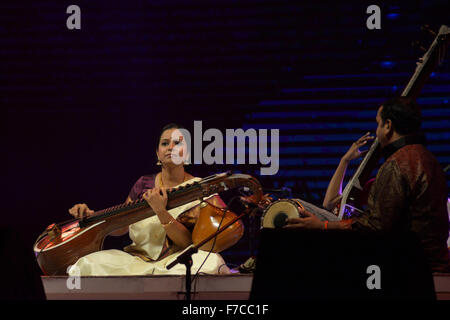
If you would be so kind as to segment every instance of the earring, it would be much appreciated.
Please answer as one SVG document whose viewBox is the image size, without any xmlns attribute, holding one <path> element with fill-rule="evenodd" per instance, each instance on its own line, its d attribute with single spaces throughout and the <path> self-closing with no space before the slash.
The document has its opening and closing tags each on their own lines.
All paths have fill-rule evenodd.
<svg viewBox="0 0 450 320">
<path fill-rule="evenodd" d="M 163 165 L 162 164 L 162 162 L 158 159 L 157 163 L 155 163 L 159 166 Z"/>
</svg>

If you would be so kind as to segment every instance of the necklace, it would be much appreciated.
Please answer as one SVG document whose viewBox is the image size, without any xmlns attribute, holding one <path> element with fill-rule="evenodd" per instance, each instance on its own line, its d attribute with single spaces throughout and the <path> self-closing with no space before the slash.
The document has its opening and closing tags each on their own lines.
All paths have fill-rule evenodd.
<svg viewBox="0 0 450 320">
<path fill-rule="evenodd" d="M 159 176 L 160 187 L 163 188 L 165 187 L 163 182 L 162 175 L 162 171 Z M 186 176 L 187 178 L 186 172 L 184 172 L 184 175 L 182 183 L 186 181 Z"/>
</svg>

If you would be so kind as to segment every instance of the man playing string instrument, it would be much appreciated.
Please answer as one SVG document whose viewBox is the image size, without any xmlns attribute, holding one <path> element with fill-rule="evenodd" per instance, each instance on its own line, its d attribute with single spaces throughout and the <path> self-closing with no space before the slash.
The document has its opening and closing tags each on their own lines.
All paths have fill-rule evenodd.
<svg viewBox="0 0 450 320">
<path fill-rule="evenodd" d="M 361 216 L 339 221 L 322 221 L 309 211 L 302 210 L 302 217 L 289 219 L 286 228 L 329 229 L 339 229 L 363 231 L 395 232 L 412 231 L 418 236 L 422 244 L 426 258 L 433 272 L 450 272 L 449 253 L 446 243 L 448 237 L 449 225 L 446 205 L 447 199 L 447 186 L 444 172 L 436 159 L 424 145 L 424 137 L 419 134 L 421 123 L 421 112 L 415 101 L 404 97 L 400 97 L 388 101 L 379 107 L 376 117 L 377 126 L 376 135 L 382 149 L 385 160 L 378 173 L 369 193 L 367 208 Z M 343 174 L 345 163 L 338 166 L 338 174 L 331 182 L 332 186 L 324 205 L 329 206 L 336 203 L 336 185 L 340 185 Z M 357 145 L 368 140 L 366 135 Z"/>
</svg>

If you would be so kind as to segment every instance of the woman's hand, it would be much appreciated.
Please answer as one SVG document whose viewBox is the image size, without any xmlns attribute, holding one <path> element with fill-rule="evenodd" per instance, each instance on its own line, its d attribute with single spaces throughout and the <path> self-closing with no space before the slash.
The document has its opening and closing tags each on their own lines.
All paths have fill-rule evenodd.
<svg viewBox="0 0 450 320">
<path fill-rule="evenodd" d="M 367 132 L 365 135 L 360 138 L 355 142 L 352 145 L 347 152 L 342 158 L 342 160 L 348 162 L 361 156 L 363 156 L 368 152 L 366 151 L 360 152 L 358 149 L 368 143 L 366 141 L 374 139 L 374 136 L 370 136 L 370 132 Z"/>
<path fill-rule="evenodd" d="M 314 229 L 324 229 L 325 227 L 325 223 L 318 218 L 313 214 L 305 210 L 300 208 L 299 210 L 301 214 L 301 217 L 297 218 L 291 218 L 287 220 L 288 224 L 283 227 L 285 228 L 293 228 Z"/>
<path fill-rule="evenodd" d="M 77 204 L 73 206 L 73 207 L 69 209 L 69 213 L 76 218 L 81 219 L 87 216 L 87 217 L 92 215 L 94 212 L 93 210 L 89 209 L 87 205 L 84 203 L 80 204 Z"/>
<path fill-rule="evenodd" d="M 143 195 L 143 197 L 156 214 L 160 213 L 166 210 L 167 202 L 168 201 L 167 192 L 165 188 L 160 188 L 156 188 L 147 190 Z"/>
</svg>

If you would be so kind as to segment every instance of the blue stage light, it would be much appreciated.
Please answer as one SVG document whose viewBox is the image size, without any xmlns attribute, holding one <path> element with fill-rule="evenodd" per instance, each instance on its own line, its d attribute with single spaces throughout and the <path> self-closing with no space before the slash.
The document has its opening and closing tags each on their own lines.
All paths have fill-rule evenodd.
<svg viewBox="0 0 450 320">
<path fill-rule="evenodd" d="M 381 67 L 386 68 L 391 68 L 395 66 L 396 64 L 395 62 L 389 61 L 383 61 L 380 63 Z"/>
<path fill-rule="evenodd" d="M 389 13 L 385 16 L 390 20 L 394 20 L 398 18 L 399 18 L 400 14 L 396 13 Z"/>
</svg>

